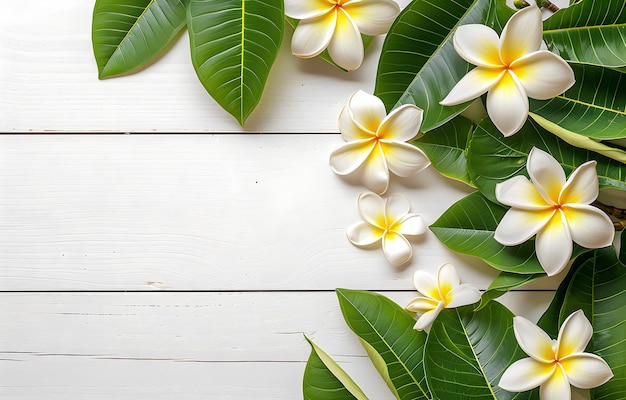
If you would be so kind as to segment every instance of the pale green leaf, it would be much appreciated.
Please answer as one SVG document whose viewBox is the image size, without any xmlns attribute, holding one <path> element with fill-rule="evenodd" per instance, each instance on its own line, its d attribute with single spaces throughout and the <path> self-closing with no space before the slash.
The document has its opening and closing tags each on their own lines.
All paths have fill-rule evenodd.
<svg viewBox="0 0 626 400">
<path fill-rule="evenodd" d="M 97 0 L 94 7 L 92 22 L 92 43 L 100 78 L 104 78 L 132 72 L 146 65 L 157 57 L 176 37 L 180 31 L 184 28 L 186 19 L 185 6 L 185 0 Z"/>
<path fill-rule="evenodd" d="M 546 276 L 546 273 L 532 274 L 529 275 L 506 272 L 501 272 L 490 285 L 486 291 L 482 294 L 480 303 L 478 309 L 485 307 L 489 302 L 505 294 L 511 290 L 517 289 L 533 281 Z"/>
</svg>

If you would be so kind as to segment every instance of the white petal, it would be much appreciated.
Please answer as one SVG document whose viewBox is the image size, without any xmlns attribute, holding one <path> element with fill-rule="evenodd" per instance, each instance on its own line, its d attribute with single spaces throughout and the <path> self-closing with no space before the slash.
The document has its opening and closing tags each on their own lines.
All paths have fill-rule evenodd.
<svg viewBox="0 0 626 400">
<path fill-rule="evenodd" d="M 455 287 L 459 286 L 460 282 L 460 278 L 456 270 L 453 265 L 449 263 L 445 263 L 445 264 L 441 266 L 438 272 L 437 278 L 437 282 L 440 294 L 444 295 Z"/>
<path fill-rule="evenodd" d="M 423 114 L 423 110 L 412 104 L 405 104 L 393 110 L 383 119 L 377 132 L 377 136 L 382 139 L 386 140 L 402 142 L 412 139 L 419 133 L 419 129 L 422 122 Z"/>
<path fill-rule="evenodd" d="M 535 245 L 536 253 L 538 260 L 549 277 L 557 274 L 564 269 L 571 257 L 573 249 L 572 238 L 563 212 L 559 210 L 550 220 L 544 227 L 544 228 L 537 233 Z"/>
<path fill-rule="evenodd" d="M 546 50 L 541 50 L 525 56 L 515 61 L 510 67 L 524 88 L 527 95 L 532 98 L 540 100 L 545 100 L 550 99 L 564 92 L 572 86 L 575 82 L 575 78 L 574 73 L 570 66 L 560 57 Z"/>
<path fill-rule="evenodd" d="M 357 25 L 361 33 L 372 36 L 385 34 L 400 12 L 400 8 L 397 3 L 391 0 L 378 0 L 376 1 L 370 1 L 350 2 L 344 5 L 344 8 Z"/>
<path fill-rule="evenodd" d="M 501 34 L 500 49 L 501 59 L 504 64 L 509 65 L 514 61 L 526 54 L 539 50 L 542 42 L 542 36 L 543 30 L 541 13 L 538 7 L 534 5 L 524 8 L 513 15 L 506 24 Z"/>
<path fill-rule="evenodd" d="M 358 198 L 357 202 L 360 215 L 366 222 L 383 230 L 387 229 L 387 224 L 385 214 L 385 202 L 381 197 L 373 193 L 361 193 Z"/>
<path fill-rule="evenodd" d="M 335 173 L 342 176 L 351 174 L 359 168 L 367 159 L 376 147 L 376 142 L 373 140 L 366 139 L 364 140 L 349 142 L 339 147 L 330 154 L 330 166 Z"/>
<path fill-rule="evenodd" d="M 496 228 L 494 235 L 494 239 L 505 246 L 514 246 L 525 242 L 540 231 L 550 220 L 555 212 L 553 209 L 546 210 L 528 211 L 515 208 L 511 208 L 506 213 Z"/>
<path fill-rule="evenodd" d="M 392 142 L 380 141 L 379 143 L 385 156 L 389 170 L 398 176 L 403 177 L 411 176 L 420 172 L 426 168 L 431 164 L 429 159 L 423 151 L 415 146 L 407 143 L 399 142 Z"/>
<path fill-rule="evenodd" d="M 400 222 L 399 227 L 395 228 L 397 232 L 403 235 L 407 235 L 412 236 L 421 235 L 425 233 L 427 229 L 426 225 L 422 217 L 418 214 L 410 213 L 405 216 Z"/>
<path fill-rule="evenodd" d="M 531 180 L 535 185 L 540 193 L 547 203 L 557 205 L 562 189 L 566 182 L 565 174 L 561 166 L 556 159 L 546 152 L 533 146 L 529 154 L 526 166 Z"/>
<path fill-rule="evenodd" d="M 348 142 L 353 141 L 369 139 L 375 139 L 375 131 L 368 131 L 366 130 L 352 118 L 352 115 L 347 105 L 341 111 L 338 120 L 338 127 L 340 132 L 343 139 Z"/>
<path fill-rule="evenodd" d="M 320 54 L 329 44 L 335 30 L 336 20 L 336 12 L 331 12 L 315 18 L 300 21 L 296 28 L 292 37 L 291 46 L 292 54 L 299 57 L 306 58 L 314 57 Z"/>
<path fill-rule="evenodd" d="M 601 385 L 605 383 L 614 376 L 607 363 L 600 357 L 596 355 L 587 353 L 570 356 L 560 362 L 571 385 L 583 389 L 590 389 Z"/>
<path fill-rule="evenodd" d="M 515 337 L 523 351 L 535 360 L 545 363 L 552 363 L 554 359 L 554 352 L 551 338 L 540 328 L 525 318 L 516 315 L 513 319 Z"/>
<path fill-rule="evenodd" d="M 521 129 L 527 119 L 529 107 L 527 95 L 511 73 L 506 72 L 502 77 L 488 92 L 486 104 L 488 115 L 494 124 L 502 134 L 506 137 L 513 135 Z"/>
<path fill-rule="evenodd" d="M 531 358 L 525 358 L 515 362 L 507 368 L 500 379 L 498 386 L 505 390 L 512 392 L 521 392 L 530 390 L 544 383 L 553 373 L 556 365 L 552 363 L 544 363 Z"/>
<path fill-rule="evenodd" d="M 412 256 L 412 249 L 411 245 L 403 235 L 393 232 L 388 232 L 383 238 L 383 251 L 385 256 L 392 266 L 399 266 L 409 261 Z"/>
<path fill-rule="evenodd" d="M 557 367 L 552 376 L 544 383 L 540 387 L 540 400 L 571 400 L 571 390 L 569 382 L 561 366 L 556 363 Z"/>
<path fill-rule="evenodd" d="M 468 72 L 452 89 L 444 99 L 440 103 L 441 105 L 448 106 L 460 104 L 476 98 L 485 93 L 497 84 L 502 78 L 506 72 L 505 70 L 488 68 L 477 67 Z"/>
<path fill-rule="evenodd" d="M 413 284 L 417 291 L 424 296 L 432 299 L 438 301 L 442 300 L 439 295 L 438 283 L 436 277 L 424 271 L 418 270 L 413 275 Z"/>
<path fill-rule="evenodd" d="M 577 311 L 569 315 L 563 323 L 560 329 L 557 340 L 557 358 L 561 358 L 576 353 L 583 353 L 593 334 L 593 329 L 591 324 L 585 316 L 584 312 L 581 310 L 577 310 Z"/>
<path fill-rule="evenodd" d="M 499 56 L 499 44 L 500 40 L 496 32 L 491 28 L 481 24 L 469 24 L 458 27 L 454 35 L 453 40 L 454 48 L 461 57 L 470 63 L 478 66 L 487 67 L 502 67 L 502 63 Z"/>
<path fill-rule="evenodd" d="M 462 306 L 476 303 L 480 300 L 481 294 L 479 290 L 475 287 L 471 285 L 467 284 L 462 284 L 455 287 L 448 293 L 449 300 L 445 308 L 454 308 Z"/>
<path fill-rule="evenodd" d="M 573 241 L 584 247 L 593 249 L 605 247 L 611 245 L 614 239 L 615 229 L 612 221 L 606 214 L 597 208 L 589 205 L 581 204 L 569 204 L 562 207 L 562 211 L 564 212 Z"/>
<path fill-rule="evenodd" d="M 559 204 L 576 203 L 589 204 L 598 198 L 599 191 L 599 184 L 596 169 L 596 161 L 588 161 L 577 168 L 570 176 L 560 192 L 559 200 Z"/>
<path fill-rule="evenodd" d="M 495 192 L 496 198 L 500 203 L 525 210 L 538 210 L 545 209 L 552 206 L 546 203 L 533 183 L 528 180 L 528 178 L 522 175 L 518 175 L 496 185 Z"/>
<path fill-rule="evenodd" d="M 305 1 L 299 0 L 285 0 L 284 5 L 285 13 L 288 17 L 301 20 L 302 19 L 308 19 L 320 16 L 327 13 L 333 9 L 333 5 L 325 0 L 309 0 Z"/>
<path fill-rule="evenodd" d="M 435 310 L 439 304 L 441 302 L 424 297 L 416 297 L 410 301 L 405 308 L 407 311 L 416 313 L 420 315 L 428 311 Z"/>
<path fill-rule="evenodd" d="M 399 193 L 390 194 L 385 202 L 385 213 L 387 220 L 387 225 L 388 227 L 400 220 L 409 213 L 411 208 L 410 203 L 407 197 Z"/>
<path fill-rule="evenodd" d="M 329 55 L 336 64 L 349 71 L 356 70 L 362 63 L 364 55 L 364 50 L 361 35 L 355 23 L 346 13 L 343 9 L 339 8 L 337 14 L 335 30 L 328 46 Z"/>
<path fill-rule="evenodd" d="M 389 183 L 389 171 L 380 144 L 377 144 L 363 164 L 363 170 L 362 181 L 365 186 L 374 192 L 382 194 L 386 191 Z"/>
<path fill-rule="evenodd" d="M 355 124 L 358 128 L 358 130 L 365 132 L 372 137 L 376 136 L 376 133 L 381 123 L 386 116 L 386 111 L 383 102 L 377 97 L 369 94 L 363 91 L 359 90 L 350 97 L 347 107 L 348 111 L 348 116 L 352 124 Z"/>
<path fill-rule="evenodd" d="M 347 236 L 350 242 L 357 246 L 369 246 L 381 240 L 384 231 L 376 227 L 371 225 L 366 222 L 359 222 L 350 226 L 347 231 Z"/>
<path fill-rule="evenodd" d="M 433 310 L 426 312 L 420 316 L 417 320 L 416 324 L 414 325 L 414 329 L 419 330 L 424 330 L 430 327 L 443 308 L 443 302 L 439 302 L 437 308 Z"/>
</svg>

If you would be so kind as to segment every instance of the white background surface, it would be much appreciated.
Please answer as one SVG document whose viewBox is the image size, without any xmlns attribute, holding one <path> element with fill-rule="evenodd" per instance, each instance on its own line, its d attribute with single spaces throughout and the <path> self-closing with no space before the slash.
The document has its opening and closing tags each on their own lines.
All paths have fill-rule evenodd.
<svg viewBox="0 0 626 400">
<path fill-rule="evenodd" d="M 141 73 L 99 82 L 89 40 L 93 0 L 32 0 L 0 4 L 0 133 L 0 166 L 0 398 L 10 399 L 301 399 L 301 379 L 309 349 L 302 335 L 307 334 L 342 364 L 372 399 L 389 399 L 389 392 L 342 319 L 333 290 L 338 287 L 381 291 L 404 306 L 415 294 L 409 278 L 417 268 L 435 272 L 444 261 L 456 264 L 463 280 L 485 289 L 497 272 L 475 259 L 451 253 L 430 233 L 413 241 L 414 261 L 401 268 L 389 267 L 380 250 L 355 249 L 345 238 L 345 228 L 359 219 L 355 202 L 363 187 L 335 176 L 327 165 L 330 152 L 343 142 L 336 129 L 337 115 L 349 96 L 358 89 L 372 92 L 380 41 L 375 41 L 361 70 L 346 75 L 320 60 L 299 60 L 289 54 L 289 31 L 261 102 L 243 129 L 211 99 L 198 81 L 191 65 L 186 32 L 166 55 Z M 441 177 L 432 168 L 413 178 L 393 180 L 390 190 L 408 195 L 414 209 L 430 224 L 469 188 Z M 514 311 L 535 319 L 542 313 L 561 277 L 539 281 L 502 299 Z"/>
</svg>

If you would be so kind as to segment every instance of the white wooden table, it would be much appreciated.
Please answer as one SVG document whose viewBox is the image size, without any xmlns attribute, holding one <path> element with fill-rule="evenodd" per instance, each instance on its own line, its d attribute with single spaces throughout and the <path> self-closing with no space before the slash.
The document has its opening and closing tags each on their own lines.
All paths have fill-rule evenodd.
<svg viewBox="0 0 626 400">
<path fill-rule="evenodd" d="M 99 82 L 91 50 L 90 25 L 93 0 L 28 0 L 0 4 L 0 133 L 0 189 L 0 399 L 301 399 L 301 379 L 309 349 L 302 334 L 308 335 L 341 363 L 372 399 L 387 399 L 391 396 L 342 318 L 333 289 L 339 287 L 380 291 L 403 305 L 415 295 L 410 277 L 417 268 L 434 272 L 447 260 L 459 268 L 462 279 L 485 290 L 497 272 L 479 261 L 447 250 L 431 233 L 413 242 L 414 260 L 402 269 L 388 266 L 380 250 L 361 250 L 348 243 L 345 228 L 358 220 L 356 196 L 365 189 L 333 175 L 327 163 L 331 150 L 343 142 L 336 128 L 337 115 L 349 96 L 359 88 L 372 93 L 380 41 L 375 41 L 361 70 L 343 74 L 321 60 L 300 60 L 290 55 L 288 34 L 259 106 L 243 129 L 205 93 L 191 66 L 186 33 L 162 59 L 138 74 Z M 432 168 L 413 178 L 393 180 L 390 190 L 407 194 L 415 210 L 430 224 L 454 201 L 470 191 L 467 187 L 441 177 Z M 536 281 L 528 289 L 508 294 L 501 300 L 515 312 L 537 320 L 562 276 Z"/>
</svg>

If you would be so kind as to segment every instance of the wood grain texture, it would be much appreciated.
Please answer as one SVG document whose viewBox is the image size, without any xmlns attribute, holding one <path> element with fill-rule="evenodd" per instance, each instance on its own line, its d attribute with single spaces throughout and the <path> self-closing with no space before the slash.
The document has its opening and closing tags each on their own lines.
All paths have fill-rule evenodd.
<svg viewBox="0 0 626 400">
<path fill-rule="evenodd" d="M 306 333 L 335 358 L 355 379 L 372 399 L 390 399 L 390 394 L 367 358 L 364 350 L 342 320 L 335 294 L 331 292 L 252 292 L 242 293 L 0 293 L 0 395 L 4 398 L 60 398 L 103 399 L 160 398 L 195 399 L 201 396 L 218 399 L 242 399 L 251 396 L 262 399 L 295 399 L 301 397 L 301 378 L 309 348 L 303 337 Z M 551 295 L 547 292 L 516 292 L 507 294 L 503 301 L 515 312 L 536 320 L 546 307 Z M 415 292 L 384 293 L 403 306 L 414 296 Z"/>
</svg>

